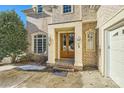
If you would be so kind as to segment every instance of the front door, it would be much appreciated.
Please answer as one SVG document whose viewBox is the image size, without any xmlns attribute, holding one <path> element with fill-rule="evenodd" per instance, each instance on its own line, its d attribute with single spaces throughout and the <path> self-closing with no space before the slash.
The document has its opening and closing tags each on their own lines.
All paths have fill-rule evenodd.
<svg viewBox="0 0 124 93">
<path fill-rule="evenodd" d="M 74 58 L 74 44 L 75 46 L 74 41 L 74 36 L 75 38 L 74 33 L 60 33 L 60 57 L 63 58 Z"/>
</svg>

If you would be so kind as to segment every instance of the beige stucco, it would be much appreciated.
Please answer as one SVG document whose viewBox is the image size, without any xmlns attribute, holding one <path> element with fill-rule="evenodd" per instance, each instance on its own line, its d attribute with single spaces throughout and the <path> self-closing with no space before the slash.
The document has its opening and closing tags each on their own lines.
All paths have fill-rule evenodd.
<svg viewBox="0 0 124 93">
<path fill-rule="evenodd" d="M 49 25 L 48 27 L 48 31 L 49 35 L 48 33 L 48 38 L 50 38 L 50 44 L 48 48 L 49 51 L 48 56 L 48 63 L 53 63 L 54 64 L 55 63 L 56 55 L 56 46 L 55 39 L 56 41 L 55 30 L 57 28 L 61 28 L 72 27 L 76 30 L 74 31 L 75 33 L 75 64 L 73 65 L 78 66 L 83 66 L 82 59 L 82 23 L 80 20 L 79 22 L 75 22 L 62 24 Z M 77 39 L 79 36 L 81 40 L 80 39 L 79 45 L 80 43 L 80 48 L 78 48 Z"/>
<path fill-rule="evenodd" d="M 60 5 L 58 6 L 56 7 L 58 8 L 54 8 L 52 12 L 52 23 L 56 23 L 67 22 L 78 20 L 88 21 L 95 20 L 96 20 L 96 14 L 97 10 L 94 6 L 94 8 L 90 7 L 90 5 L 72 5 L 73 9 L 74 10 L 70 13 L 65 13 L 65 14 L 62 12 L 63 10 L 62 6 L 64 5 Z"/>
<path fill-rule="evenodd" d="M 40 18 L 36 18 L 30 17 L 28 15 L 27 20 L 27 21 L 33 24 L 40 30 L 46 32 L 48 32 L 48 24 L 52 23 L 51 22 L 51 17 Z"/>
<path fill-rule="evenodd" d="M 88 5 L 83 5 L 85 6 L 81 6 L 81 17 L 83 21 L 87 21 L 96 20 L 96 16 L 97 12 L 96 14 L 97 10 L 94 8 L 90 8 L 90 6 Z"/>
<path fill-rule="evenodd" d="M 63 7 L 62 6 L 64 5 L 61 5 L 57 6 L 57 8 L 54 8 L 52 14 L 52 23 L 57 23 L 66 22 L 78 20 L 81 20 L 81 6 L 79 5 L 73 5 L 73 9 L 72 13 L 65 13 L 65 14 L 61 11 L 63 11 Z"/>
</svg>

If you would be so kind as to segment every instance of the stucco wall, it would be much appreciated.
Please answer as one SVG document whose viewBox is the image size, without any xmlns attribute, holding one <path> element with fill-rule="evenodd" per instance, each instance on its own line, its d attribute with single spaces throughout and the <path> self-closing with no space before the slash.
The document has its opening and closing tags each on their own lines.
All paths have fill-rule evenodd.
<svg viewBox="0 0 124 93">
<path fill-rule="evenodd" d="M 38 27 L 36 28 L 42 31 L 47 33 L 48 29 L 48 24 L 52 23 L 51 22 L 51 17 L 39 18 L 35 18 L 27 16 L 27 21 L 31 23 L 36 27 Z M 31 24 L 27 24 L 27 28 L 29 25 Z"/>
<path fill-rule="evenodd" d="M 57 6 L 57 7 L 52 9 L 52 23 L 56 23 L 67 22 L 79 20 L 87 21 L 96 20 L 96 15 L 97 11 L 96 8 L 90 8 L 90 6 L 88 5 L 72 5 L 73 7 L 73 12 L 71 13 L 63 13 L 63 5 L 61 5 Z"/>
<path fill-rule="evenodd" d="M 109 27 L 110 26 L 114 25 L 116 22 L 120 21 L 122 16 L 123 16 L 121 12 L 119 16 L 120 9 L 121 11 L 124 7 L 124 6 L 117 5 L 113 5 L 109 6 L 103 5 L 105 6 L 101 6 L 98 11 L 97 14 L 97 27 L 99 31 L 99 43 L 98 47 L 99 59 L 99 68 L 100 72 L 104 75 L 105 71 L 105 66 L 104 68 L 105 62 L 105 53 L 104 55 L 105 51 L 105 46 L 104 48 L 105 44 L 105 29 Z"/>
<path fill-rule="evenodd" d="M 54 8 L 52 14 L 52 23 L 57 23 L 66 22 L 70 21 L 81 20 L 81 6 L 77 5 L 73 5 L 73 13 L 62 14 L 64 13 L 62 11 L 63 7 L 64 6 L 60 5 L 58 6 L 56 7 L 58 8 Z"/>
<path fill-rule="evenodd" d="M 81 8 L 82 8 L 81 13 L 82 11 L 82 16 L 81 16 L 83 21 L 85 21 L 96 20 L 96 16 L 97 12 L 96 9 L 88 7 L 90 6 L 88 5 L 82 5 Z"/>
</svg>

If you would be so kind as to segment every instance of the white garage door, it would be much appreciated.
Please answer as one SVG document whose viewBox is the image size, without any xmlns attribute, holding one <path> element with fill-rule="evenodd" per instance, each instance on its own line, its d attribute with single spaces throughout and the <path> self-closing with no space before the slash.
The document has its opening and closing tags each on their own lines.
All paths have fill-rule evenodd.
<svg viewBox="0 0 124 93">
<path fill-rule="evenodd" d="M 109 69 L 110 69 L 109 73 L 110 71 L 110 76 L 120 87 L 124 87 L 124 27 L 120 27 L 122 28 L 119 28 L 110 32 L 110 65 L 109 63 L 110 67 Z"/>
</svg>

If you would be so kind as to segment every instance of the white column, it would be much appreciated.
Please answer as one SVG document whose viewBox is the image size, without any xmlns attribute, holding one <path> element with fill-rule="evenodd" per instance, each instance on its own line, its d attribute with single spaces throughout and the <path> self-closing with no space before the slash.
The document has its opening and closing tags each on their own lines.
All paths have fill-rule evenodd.
<svg viewBox="0 0 124 93">
<path fill-rule="evenodd" d="M 82 53 L 83 55 L 82 50 L 83 49 L 82 46 L 83 41 L 82 38 L 82 22 L 78 22 L 77 24 L 76 22 L 75 29 L 75 64 L 73 65 L 78 66 L 83 66 L 83 61 L 82 58 L 83 60 L 82 56 L 83 58 Z"/>
<path fill-rule="evenodd" d="M 55 63 L 55 32 L 54 28 L 50 25 L 49 27 L 48 25 L 48 38 L 50 38 L 50 45 L 48 45 L 48 63 Z"/>
</svg>

